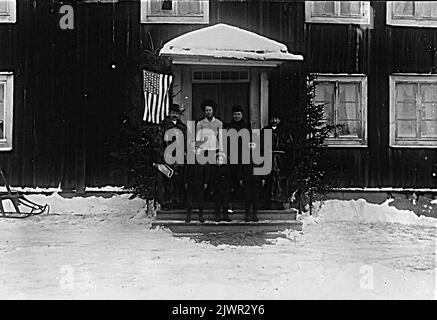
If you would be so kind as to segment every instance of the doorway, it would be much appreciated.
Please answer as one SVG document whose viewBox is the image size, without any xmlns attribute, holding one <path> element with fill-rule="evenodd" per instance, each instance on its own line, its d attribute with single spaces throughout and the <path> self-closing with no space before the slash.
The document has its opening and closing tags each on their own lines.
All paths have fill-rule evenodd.
<svg viewBox="0 0 437 320">
<path fill-rule="evenodd" d="M 232 118 L 232 105 L 241 105 L 243 109 L 243 114 L 245 119 L 250 122 L 249 107 L 249 83 L 218 83 L 212 84 L 192 84 L 192 120 L 196 121 L 201 120 L 204 116 L 200 106 L 201 102 L 206 99 L 212 99 L 217 102 L 218 107 L 214 116 L 220 119 L 224 123 L 229 123 Z"/>
</svg>

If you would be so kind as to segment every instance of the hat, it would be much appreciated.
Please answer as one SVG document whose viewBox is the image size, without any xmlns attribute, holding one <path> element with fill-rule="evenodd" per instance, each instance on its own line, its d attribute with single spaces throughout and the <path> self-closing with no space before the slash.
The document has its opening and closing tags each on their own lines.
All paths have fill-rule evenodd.
<svg viewBox="0 0 437 320">
<path fill-rule="evenodd" d="M 241 105 L 233 105 L 232 108 L 232 113 L 239 112 L 243 112 L 243 109 Z"/>
<path fill-rule="evenodd" d="M 211 106 L 215 111 L 217 108 L 217 104 L 214 100 L 210 99 L 207 99 L 203 101 L 202 102 L 200 106 L 203 111 L 204 111 L 204 110 L 206 106 Z"/>
<path fill-rule="evenodd" d="M 277 112 L 271 112 L 270 115 L 269 119 L 275 118 L 279 118 L 279 119 L 281 118 L 279 113 Z"/>
<path fill-rule="evenodd" d="M 179 106 L 181 105 L 174 103 L 170 105 L 169 110 L 170 111 L 172 111 L 182 113 L 182 112 L 184 109 Z"/>
</svg>

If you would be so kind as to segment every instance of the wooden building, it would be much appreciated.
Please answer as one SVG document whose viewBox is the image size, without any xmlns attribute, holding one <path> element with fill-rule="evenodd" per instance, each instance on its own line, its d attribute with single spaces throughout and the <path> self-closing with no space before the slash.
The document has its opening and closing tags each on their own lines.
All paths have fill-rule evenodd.
<svg viewBox="0 0 437 320">
<path fill-rule="evenodd" d="M 203 29 L 219 25 L 253 33 L 286 47 L 290 59 L 264 58 L 254 62 L 249 59 L 228 59 L 225 64 L 212 59 L 167 54 L 172 59 L 175 82 L 182 91 L 174 98 L 186 108 L 185 120 L 196 119 L 199 100 L 206 94 L 222 101 L 220 115 L 226 119 L 230 114 L 228 105 L 235 100 L 245 104 L 252 124 L 259 126 L 265 124 L 270 110 L 285 112 L 291 107 L 299 89 L 292 78 L 302 67 L 318 75 L 317 100 L 327 104 L 326 111 L 330 122 L 347 124 L 346 129 L 336 133 L 328 140 L 329 150 L 325 163 L 326 168 L 336 168 L 339 187 L 386 187 L 437 188 L 437 4 L 411 1 L 399 3 L 372 1 L 330 1 L 322 2 L 274 0 L 270 1 L 226 0 L 193 1 L 95 0 L 62 1 L 54 0 L 0 0 L 0 162 L 13 186 L 40 187 L 54 187 L 81 192 L 87 187 L 128 185 L 129 177 L 110 153 L 120 147 L 121 116 L 125 113 L 140 123 L 144 112 L 144 100 L 141 87 L 141 75 L 146 50 L 158 52 L 171 41 L 190 33 L 194 37 Z"/>
</svg>

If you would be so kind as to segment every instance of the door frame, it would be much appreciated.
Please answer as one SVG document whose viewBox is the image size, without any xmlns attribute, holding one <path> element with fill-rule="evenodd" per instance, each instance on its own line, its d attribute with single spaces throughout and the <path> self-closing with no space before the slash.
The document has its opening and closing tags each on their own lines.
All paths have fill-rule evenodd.
<svg viewBox="0 0 437 320">
<path fill-rule="evenodd" d="M 193 94 L 192 90 L 193 78 L 193 70 L 244 70 L 248 71 L 249 77 L 249 117 L 252 128 L 262 128 L 268 124 L 268 108 L 269 92 L 268 87 L 269 83 L 268 76 L 268 71 L 277 65 L 265 64 L 259 64 L 239 62 L 238 63 L 225 61 L 221 63 L 217 60 L 212 63 L 190 61 L 190 64 L 185 61 L 177 61 L 173 60 L 173 71 L 174 75 L 173 82 L 173 102 L 177 103 L 185 109 L 184 113 L 181 118 L 185 122 L 192 119 L 192 112 L 193 108 L 192 101 Z"/>
<path fill-rule="evenodd" d="M 243 115 L 246 120 L 250 122 L 249 97 L 249 82 L 231 82 L 205 83 L 201 83 L 197 82 L 192 84 L 193 96 L 193 103 L 195 103 L 192 110 L 193 120 L 199 120 L 204 116 L 199 107 L 202 99 L 198 100 L 199 98 L 208 99 L 213 99 L 218 105 L 218 109 L 214 112 L 214 116 L 220 119 L 224 123 L 229 123 L 232 119 L 232 105 L 241 105 L 243 109 Z"/>
</svg>

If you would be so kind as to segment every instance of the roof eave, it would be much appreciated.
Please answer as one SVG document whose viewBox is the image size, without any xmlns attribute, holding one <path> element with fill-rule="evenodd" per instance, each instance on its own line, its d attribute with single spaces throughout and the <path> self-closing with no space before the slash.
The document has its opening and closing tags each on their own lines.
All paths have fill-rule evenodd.
<svg viewBox="0 0 437 320">
<path fill-rule="evenodd" d="M 303 55 L 285 54 L 284 53 L 284 57 L 278 58 L 271 58 L 261 57 L 257 59 L 246 57 L 237 58 L 233 57 L 222 57 L 202 55 L 178 54 L 161 52 L 160 55 L 171 59 L 173 64 L 198 65 L 223 65 L 246 66 L 273 67 L 275 67 L 287 61 L 303 61 Z"/>
</svg>

